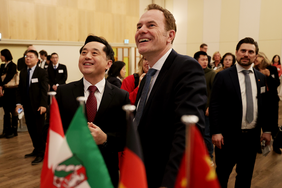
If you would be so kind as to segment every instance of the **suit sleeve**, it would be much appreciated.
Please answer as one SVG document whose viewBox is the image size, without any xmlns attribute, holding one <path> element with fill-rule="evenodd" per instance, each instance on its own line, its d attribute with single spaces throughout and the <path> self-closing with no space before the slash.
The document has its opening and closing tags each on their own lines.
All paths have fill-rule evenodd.
<svg viewBox="0 0 282 188">
<path fill-rule="evenodd" d="M 40 89 L 41 99 L 39 104 L 41 104 L 39 105 L 47 108 L 48 104 L 47 105 L 48 101 L 47 103 L 48 99 L 47 97 L 48 87 L 48 77 L 46 71 L 40 68 L 41 72 L 41 78 Z"/>
<path fill-rule="evenodd" d="M 64 64 L 64 68 L 62 69 L 64 69 L 64 73 L 63 77 L 60 82 L 60 84 L 65 84 L 68 76 L 67 69 L 67 68 Z"/>
<path fill-rule="evenodd" d="M 167 164 L 165 170 L 162 182 L 162 187 L 173 187 L 175 182 L 178 171 L 179 166 L 185 149 L 185 125 L 181 121 L 181 117 L 184 115 L 196 115 L 199 119 L 197 126 L 201 133 L 203 134 L 205 125 L 204 124 L 204 112 L 207 100 L 206 83 L 203 70 L 201 66 L 195 60 L 191 60 L 183 63 L 184 65 L 177 71 L 178 75 L 174 83 L 176 84 L 173 92 L 174 108 L 174 113 L 173 115 L 175 120 L 173 125 L 176 129 L 173 138 L 172 144 L 172 148 L 169 155 L 169 159 Z"/>
<path fill-rule="evenodd" d="M 223 92 L 222 89 L 224 88 L 223 83 L 223 78 L 221 72 L 217 73 L 214 80 L 213 87 L 211 93 L 209 109 L 210 123 L 210 131 L 211 135 L 216 134 L 222 133 L 219 126 L 219 120 L 221 116 L 220 111 L 221 102 L 223 97 L 221 96 Z"/>
</svg>

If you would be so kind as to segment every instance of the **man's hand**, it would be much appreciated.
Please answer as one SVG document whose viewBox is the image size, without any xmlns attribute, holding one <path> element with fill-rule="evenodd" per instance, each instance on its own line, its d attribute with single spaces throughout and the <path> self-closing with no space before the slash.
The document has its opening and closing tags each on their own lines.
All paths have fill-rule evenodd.
<svg viewBox="0 0 282 188">
<path fill-rule="evenodd" d="M 206 109 L 205 116 L 209 116 L 209 107 Z"/>
<path fill-rule="evenodd" d="M 46 112 L 46 108 L 42 106 L 40 106 L 37 111 L 40 111 L 40 114 L 42 114 Z"/>
<path fill-rule="evenodd" d="M 4 96 L 3 95 L 3 87 L 0 86 L 0 97 Z"/>
<path fill-rule="evenodd" d="M 107 134 L 106 134 L 96 125 L 91 122 L 88 122 L 88 126 L 92 136 L 93 136 L 94 139 L 97 145 L 100 145 L 107 141 Z"/>
<path fill-rule="evenodd" d="M 57 86 L 55 85 L 52 86 L 52 87 L 55 92 L 57 90 Z"/>
<path fill-rule="evenodd" d="M 15 109 L 15 110 L 18 115 L 18 109 L 21 109 L 19 108 L 23 109 L 23 106 L 21 105 L 17 105 Z"/>
<path fill-rule="evenodd" d="M 263 133 L 261 136 L 260 142 L 261 140 L 261 143 L 264 139 L 266 141 L 266 145 L 270 145 L 271 139 L 271 133 Z"/>
<path fill-rule="evenodd" d="M 270 76 L 270 71 L 268 69 L 264 69 L 259 71 L 266 76 Z"/>
<path fill-rule="evenodd" d="M 222 148 L 222 145 L 224 145 L 224 139 L 222 135 L 223 134 L 215 134 L 213 135 L 212 136 L 212 142 L 214 145 L 220 149 Z"/>
</svg>

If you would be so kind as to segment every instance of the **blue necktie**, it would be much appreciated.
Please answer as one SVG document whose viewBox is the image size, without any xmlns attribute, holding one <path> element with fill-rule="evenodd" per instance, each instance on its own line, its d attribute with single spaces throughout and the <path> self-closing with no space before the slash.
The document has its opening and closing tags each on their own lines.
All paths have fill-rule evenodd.
<svg viewBox="0 0 282 188">
<path fill-rule="evenodd" d="M 141 95 L 139 105 L 135 116 L 135 120 L 134 121 L 137 126 L 138 126 L 143 113 L 144 108 L 146 103 L 147 97 L 149 91 L 151 79 L 154 74 L 155 74 L 157 70 L 152 68 L 147 72 L 146 77 L 145 84 Z"/>
<path fill-rule="evenodd" d="M 57 68 L 56 64 L 54 67 L 54 70 L 58 69 Z"/>
<path fill-rule="evenodd" d="M 246 102 L 247 106 L 246 113 L 246 119 L 248 123 L 251 123 L 253 120 L 253 105 L 252 88 L 249 74 L 250 72 L 250 70 L 243 70 L 242 72 L 245 76 L 245 82 L 246 98 Z"/>
</svg>

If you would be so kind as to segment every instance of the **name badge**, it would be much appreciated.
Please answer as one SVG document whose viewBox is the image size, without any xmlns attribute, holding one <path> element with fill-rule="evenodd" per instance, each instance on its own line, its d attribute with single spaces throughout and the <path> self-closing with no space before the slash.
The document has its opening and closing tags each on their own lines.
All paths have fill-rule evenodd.
<svg viewBox="0 0 282 188">
<path fill-rule="evenodd" d="M 45 65 L 45 68 L 48 68 L 48 65 Z"/>
<path fill-rule="evenodd" d="M 266 89 L 265 91 L 265 86 L 262 86 L 261 89 L 261 93 L 265 93 Z"/>
<path fill-rule="evenodd" d="M 38 78 L 32 78 L 31 83 L 38 83 Z"/>
<path fill-rule="evenodd" d="M 59 72 L 57 73 L 61 73 L 65 72 L 61 69 L 57 71 Z"/>
<path fill-rule="evenodd" d="M 275 75 L 274 74 L 270 75 L 274 78 L 275 78 Z"/>
</svg>

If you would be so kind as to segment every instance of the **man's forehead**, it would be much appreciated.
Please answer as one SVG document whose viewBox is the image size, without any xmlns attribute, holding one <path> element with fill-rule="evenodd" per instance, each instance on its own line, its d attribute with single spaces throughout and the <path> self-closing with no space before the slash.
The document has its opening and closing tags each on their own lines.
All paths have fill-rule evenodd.
<svg viewBox="0 0 282 188">
<path fill-rule="evenodd" d="M 91 49 L 100 50 L 98 51 L 104 50 L 102 49 L 106 46 L 104 44 L 99 42 L 93 41 L 94 42 L 89 42 L 82 48 L 85 49 Z"/>
<path fill-rule="evenodd" d="M 164 15 L 162 11 L 155 9 L 151 9 L 153 10 L 149 10 L 144 13 L 140 18 L 138 24 L 145 21 L 146 22 L 156 22 L 160 20 L 163 20 L 164 19 Z"/>
<path fill-rule="evenodd" d="M 241 49 L 248 50 L 255 50 L 256 48 L 254 44 L 247 43 L 243 43 L 240 47 L 239 50 L 243 50 Z"/>
</svg>

